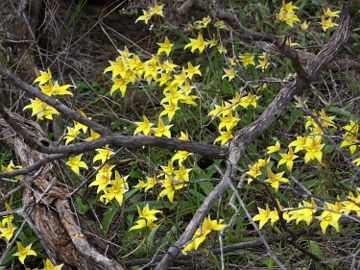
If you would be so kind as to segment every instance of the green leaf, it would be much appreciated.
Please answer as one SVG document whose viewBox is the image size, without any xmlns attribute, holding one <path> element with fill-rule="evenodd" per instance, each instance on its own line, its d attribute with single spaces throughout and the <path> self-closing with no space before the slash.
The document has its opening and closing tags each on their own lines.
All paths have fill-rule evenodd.
<svg viewBox="0 0 360 270">
<path fill-rule="evenodd" d="M 103 230 L 105 233 L 106 234 L 108 232 L 113 220 L 117 213 L 118 213 L 119 209 L 116 205 L 112 205 L 105 213 L 102 220 L 101 225 L 102 223 Z"/>
<path fill-rule="evenodd" d="M 309 243 L 309 251 L 315 255 L 321 258 L 324 258 L 324 255 L 321 250 L 318 244 L 314 241 L 310 240 Z"/>
<path fill-rule="evenodd" d="M 75 202 L 79 209 L 81 214 L 86 214 L 89 209 L 89 206 L 82 200 L 80 196 L 76 196 Z"/>
</svg>

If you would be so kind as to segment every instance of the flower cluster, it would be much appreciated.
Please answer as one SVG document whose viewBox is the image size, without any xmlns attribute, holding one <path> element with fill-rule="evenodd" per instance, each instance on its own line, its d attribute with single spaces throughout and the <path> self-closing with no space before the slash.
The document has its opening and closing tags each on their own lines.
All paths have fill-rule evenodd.
<svg viewBox="0 0 360 270">
<path fill-rule="evenodd" d="M 219 220 L 219 221 L 215 220 L 211 220 L 210 216 L 206 217 L 208 218 L 205 218 L 200 228 L 197 229 L 195 233 L 191 242 L 182 249 L 182 253 L 186 255 L 189 252 L 193 250 L 197 250 L 201 243 L 203 243 L 206 239 L 207 235 L 208 235 L 213 231 L 219 231 L 223 229 L 226 225 L 222 224 L 223 220 Z"/>
<path fill-rule="evenodd" d="M 278 207 L 271 211 L 267 203 L 265 209 L 258 208 L 258 214 L 253 217 L 253 221 L 259 221 L 259 228 L 262 228 L 269 220 L 272 227 L 280 218 L 279 214 L 287 223 L 294 221 L 298 224 L 304 220 L 308 227 L 315 218 L 319 221 L 322 232 L 324 235 L 329 226 L 333 227 L 338 233 L 340 229 L 339 221 L 344 214 L 348 215 L 354 212 L 359 218 L 360 214 L 360 188 L 358 188 L 355 196 L 351 191 L 346 199 L 341 201 L 338 197 L 334 204 L 326 202 L 325 203 L 324 207 L 318 207 L 313 199 L 299 203 L 297 208 L 285 209 L 278 203 Z M 315 214 L 320 211 L 322 212 L 319 215 L 315 216 Z"/>
<path fill-rule="evenodd" d="M 73 86 L 69 84 L 64 85 L 60 85 L 57 81 L 53 82 L 52 78 L 52 74 L 49 68 L 47 71 L 40 71 L 40 76 L 35 79 L 34 83 L 38 83 L 39 87 L 43 93 L 49 96 L 54 96 L 73 95 L 68 89 Z M 32 116 L 37 116 L 37 120 L 41 120 L 46 119 L 53 120 L 53 115 L 56 115 L 60 113 L 56 109 L 44 102 L 38 98 L 30 99 L 31 103 L 23 108 L 24 110 L 28 109 L 32 109 Z"/>
<path fill-rule="evenodd" d="M 157 225 L 153 222 L 159 219 L 155 215 L 162 212 L 159 210 L 154 209 L 150 209 L 149 204 L 147 204 L 142 210 L 138 205 L 137 207 L 139 218 L 140 219 L 136 220 L 136 225 L 135 225 L 130 228 L 130 232 L 132 230 L 136 230 L 144 228 L 147 228 L 145 227 L 152 229 L 156 227 Z"/>
<path fill-rule="evenodd" d="M 213 118 L 217 118 L 221 121 L 218 126 L 218 129 L 221 135 L 215 139 L 214 143 L 220 141 L 221 145 L 223 145 L 233 138 L 233 130 L 237 125 L 240 120 L 237 110 L 240 107 L 246 109 L 250 106 L 256 108 L 257 104 L 257 100 L 261 97 L 260 96 L 254 95 L 250 92 L 246 95 L 241 96 L 239 92 L 237 92 L 234 98 L 233 98 L 227 102 L 223 102 L 222 105 L 215 105 L 214 109 L 213 109 L 207 114 Z"/>
<path fill-rule="evenodd" d="M 143 10 L 143 15 L 139 16 L 136 20 L 135 23 L 139 21 L 144 21 L 145 24 L 149 24 L 148 23 L 151 19 L 154 16 L 158 16 L 163 17 L 163 5 L 160 5 L 156 4 L 153 6 L 148 8 L 148 10 Z"/>
</svg>

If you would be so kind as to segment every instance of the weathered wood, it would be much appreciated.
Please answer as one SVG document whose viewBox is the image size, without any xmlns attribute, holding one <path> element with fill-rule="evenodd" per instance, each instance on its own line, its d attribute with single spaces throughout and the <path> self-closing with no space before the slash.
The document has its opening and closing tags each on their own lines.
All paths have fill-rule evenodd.
<svg viewBox="0 0 360 270">
<path fill-rule="evenodd" d="M 55 262 L 64 264 L 81 269 L 110 269 L 117 270 L 124 269 L 119 263 L 114 260 L 107 258 L 90 245 L 82 232 L 73 215 L 68 201 L 65 197 L 66 191 L 58 185 L 59 182 L 56 177 L 53 164 L 49 163 L 42 167 L 40 175 L 26 185 L 23 194 L 23 205 L 27 207 L 25 218 L 31 228 L 38 237 L 50 258 Z M 24 142 L 23 138 L 17 135 L 8 125 L 4 119 L 0 117 L 0 136 L 8 147 L 12 149 L 22 166 L 28 166 L 46 157 L 46 155 L 32 149 Z M 11 114 L 11 116 L 35 138 L 39 141 L 48 141 L 47 137 L 38 124 L 32 121 L 23 118 L 16 114 Z"/>
</svg>

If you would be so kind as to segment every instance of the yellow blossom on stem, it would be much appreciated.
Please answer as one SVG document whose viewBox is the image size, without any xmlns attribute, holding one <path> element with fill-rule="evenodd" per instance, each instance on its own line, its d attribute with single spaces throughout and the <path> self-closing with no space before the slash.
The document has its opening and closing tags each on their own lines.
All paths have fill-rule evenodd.
<svg viewBox="0 0 360 270">
<path fill-rule="evenodd" d="M 42 270 L 61 270 L 64 265 L 62 264 L 58 265 L 54 265 L 51 261 L 51 260 L 47 258 L 44 262 L 44 269 Z"/>
<path fill-rule="evenodd" d="M 276 141 L 275 145 L 267 147 L 267 154 L 275 153 L 279 151 L 281 147 L 280 142 L 278 141 Z"/>
<path fill-rule="evenodd" d="M 109 149 L 107 144 L 106 147 L 103 149 L 96 149 L 96 150 L 98 154 L 93 158 L 93 163 L 94 163 L 99 160 L 103 163 L 105 163 L 114 153 L 110 148 Z"/>
<path fill-rule="evenodd" d="M 8 241 L 10 241 L 10 240 L 13 236 L 14 232 L 16 229 L 16 227 L 11 223 L 13 222 L 11 222 L 6 224 L 8 225 L 1 228 L 0 226 L 0 238 L 4 238 Z"/>
<path fill-rule="evenodd" d="M 292 147 L 296 146 L 295 147 L 294 153 L 296 153 L 302 150 L 304 150 L 305 145 L 307 138 L 306 136 L 302 137 L 303 136 L 298 136 L 297 135 L 296 140 L 292 141 L 288 146 L 288 147 Z"/>
<path fill-rule="evenodd" d="M 291 172 L 293 167 L 293 162 L 298 156 L 294 154 L 293 148 L 291 147 L 290 147 L 287 153 L 280 154 L 281 158 L 278 163 L 278 167 L 282 165 L 283 164 L 285 164 L 289 171 Z"/>
<path fill-rule="evenodd" d="M 261 68 L 262 71 L 265 71 L 269 66 L 269 55 L 267 53 L 263 52 L 262 55 L 259 56 L 259 64 L 255 67 L 257 68 Z"/>
<path fill-rule="evenodd" d="M 222 131 L 220 131 L 220 136 L 219 136 L 214 140 L 214 144 L 219 141 L 220 141 L 221 145 L 223 145 L 229 141 L 229 140 L 233 138 L 232 132 L 231 128 L 230 130 Z"/>
<path fill-rule="evenodd" d="M 146 116 L 144 114 L 143 116 L 143 122 L 136 122 L 134 123 L 138 126 L 135 130 L 134 133 L 134 135 L 138 134 L 142 132 L 145 135 L 149 135 L 151 131 L 151 128 L 154 124 L 150 122 Z"/>
<path fill-rule="evenodd" d="M 186 75 L 189 79 L 192 79 L 193 76 L 196 75 L 202 76 L 202 74 L 200 70 L 199 69 L 200 65 L 195 66 L 195 67 L 189 62 L 187 63 L 188 67 L 189 68 L 185 69 Z"/>
<path fill-rule="evenodd" d="M 359 143 L 358 134 L 359 136 L 359 124 L 351 120 L 349 125 L 345 125 L 344 128 L 345 132 L 343 135 L 344 139 L 341 144 L 340 147 L 349 147 L 350 153 L 353 155 L 359 146 L 356 144 Z"/>
<path fill-rule="evenodd" d="M 160 46 L 157 53 L 159 55 L 164 52 L 167 56 L 169 56 L 172 48 L 175 45 L 171 43 L 170 42 L 167 36 L 166 35 L 163 43 L 156 43 Z"/>
<path fill-rule="evenodd" d="M 129 189 L 129 187 L 127 181 L 128 176 L 121 176 L 117 170 L 115 170 L 115 179 L 110 182 L 110 187 L 104 189 L 104 193 L 105 194 L 100 197 L 100 201 L 104 201 L 105 205 L 106 204 L 114 199 L 118 202 L 121 207 L 122 204 L 124 199 L 124 195 Z"/>
<path fill-rule="evenodd" d="M 239 56 L 241 63 L 246 67 L 250 65 L 254 65 L 255 66 L 254 54 L 253 56 L 252 54 L 248 52 L 244 54 Z"/>
<path fill-rule="evenodd" d="M 324 144 L 321 144 L 321 139 L 323 139 L 319 136 L 308 136 L 306 140 L 306 142 L 304 146 L 304 150 L 306 151 L 304 159 L 305 163 L 307 163 L 310 161 L 315 159 L 321 162 L 322 158 L 322 149 L 324 146 Z"/>
<path fill-rule="evenodd" d="M 167 176 L 166 176 L 164 180 L 161 181 L 162 187 L 163 188 L 161 192 L 159 193 L 159 197 L 161 198 L 165 196 L 167 196 L 168 199 L 172 204 L 174 199 L 175 190 L 172 178 Z"/>
<path fill-rule="evenodd" d="M 331 11 L 330 7 L 329 9 L 328 7 L 325 11 L 324 9 L 324 16 L 329 17 L 339 17 L 339 15 L 340 11 Z"/>
<path fill-rule="evenodd" d="M 355 212 L 359 218 L 360 216 L 360 187 L 359 189 L 358 187 L 356 196 L 351 192 L 349 192 L 348 198 L 347 200 L 342 202 L 342 209 L 345 214 L 350 214 L 348 213 Z"/>
<path fill-rule="evenodd" d="M 147 184 L 144 180 L 138 180 L 138 184 L 133 187 L 136 188 L 137 188 L 141 190 L 145 188 L 146 188 Z"/>
<path fill-rule="evenodd" d="M 288 212 L 290 219 L 289 217 L 290 222 L 292 220 L 296 220 L 296 224 L 297 224 L 302 221 L 304 221 L 307 223 L 308 227 L 313 219 L 313 217 L 317 210 L 317 206 L 313 198 L 312 198 L 310 202 L 303 201 L 303 204 L 299 203 L 299 209 L 295 210 L 292 210 Z"/>
<path fill-rule="evenodd" d="M 93 130 L 91 128 L 90 130 L 90 136 L 85 140 L 88 141 L 92 141 L 98 138 L 100 138 L 101 135 Z"/>
<path fill-rule="evenodd" d="M 339 220 L 342 216 L 341 211 L 342 211 L 342 207 L 340 202 L 336 202 L 335 204 L 326 203 L 326 208 L 333 211 L 324 210 L 320 216 L 316 217 L 320 222 L 320 226 L 322 230 L 323 234 L 325 234 L 328 226 L 332 226 L 338 232 L 340 231 Z"/>
<path fill-rule="evenodd" d="M 195 233 L 191 242 L 186 246 L 182 249 L 182 253 L 186 255 L 189 252 L 193 250 L 197 250 L 201 243 L 205 241 L 206 240 L 206 236 L 210 234 L 213 231 L 219 231 L 223 229 L 226 225 L 222 224 L 223 220 L 219 220 L 219 221 L 215 220 L 211 220 L 210 216 L 206 217 L 208 218 L 205 218 L 200 228 L 197 229 Z"/>
<path fill-rule="evenodd" d="M 23 265 L 27 256 L 35 256 L 38 254 L 33 250 L 31 248 L 32 244 L 29 245 L 25 247 L 20 243 L 22 242 L 17 242 L 17 246 L 18 252 L 17 252 L 12 256 L 17 256 L 19 260 Z"/>
<path fill-rule="evenodd" d="M 80 133 L 80 132 L 77 128 L 67 127 L 67 133 L 64 137 L 65 141 L 65 145 L 67 145 L 72 141 L 76 139 L 76 138 Z"/>
<path fill-rule="evenodd" d="M 157 127 L 155 128 L 153 128 L 154 134 L 156 137 L 160 137 L 164 136 L 168 138 L 171 138 L 171 133 L 170 128 L 174 125 L 165 125 L 162 120 L 163 119 L 159 118 Z"/>
<path fill-rule="evenodd" d="M 289 181 L 288 179 L 283 177 L 284 172 L 277 173 L 273 173 L 271 169 L 268 169 L 268 178 L 264 181 L 270 184 L 275 190 L 276 191 L 278 191 L 280 183 L 288 183 Z"/>
<path fill-rule="evenodd" d="M 48 68 L 46 72 L 44 71 L 40 71 L 40 76 L 37 77 L 34 81 L 34 83 L 39 83 L 39 85 L 42 85 L 48 83 L 52 78 L 52 74 L 50 69 Z"/>
<path fill-rule="evenodd" d="M 257 104 L 257 100 L 261 97 L 260 96 L 252 95 L 252 93 L 247 93 L 249 94 L 245 96 L 240 98 L 240 100 L 239 105 L 244 108 L 251 106 L 255 108 L 256 108 Z"/>
<path fill-rule="evenodd" d="M 329 29 L 334 27 L 338 25 L 339 24 L 337 24 L 332 21 L 332 17 L 327 18 L 324 16 L 321 17 L 321 21 L 320 23 L 324 32 L 325 32 Z"/>
<path fill-rule="evenodd" d="M 163 104 L 161 105 L 165 108 L 164 109 L 160 114 L 159 117 L 166 115 L 168 116 L 169 122 L 171 122 L 176 113 L 180 108 L 178 107 L 177 103 L 171 102 L 167 103 L 169 104 Z"/>
<path fill-rule="evenodd" d="M 268 204 L 266 204 L 266 208 L 264 209 L 258 207 L 258 211 L 260 213 L 256 215 L 251 219 L 254 221 L 259 221 L 259 229 L 261 229 L 270 219 L 271 225 L 272 227 L 279 218 L 279 216 L 277 211 L 275 208 L 272 212 L 270 209 Z"/>
<path fill-rule="evenodd" d="M 301 25 L 301 31 L 302 29 L 305 33 L 308 29 L 310 24 L 310 22 L 307 22 L 306 19 Z"/>
<path fill-rule="evenodd" d="M 23 110 L 30 109 L 32 110 L 32 116 L 37 116 L 37 120 L 43 120 L 44 118 L 46 119 L 53 120 L 53 115 L 59 115 L 59 112 L 54 108 L 41 100 L 37 98 L 33 99 L 35 100 L 31 99 L 30 100 L 31 103 L 24 107 Z"/>
<path fill-rule="evenodd" d="M 87 170 L 89 169 L 87 165 L 84 161 L 81 160 L 82 156 L 82 154 L 72 157 L 69 158 L 68 162 L 65 163 L 71 168 L 72 172 L 73 171 L 78 175 L 80 175 L 80 168 L 83 168 Z"/>
<path fill-rule="evenodd" d="M 286 4 L 284 0 L 282 3 L 282 6 L 279 13 L 276 14 L 276 18 L 281 21 L 283 21 L 291 27 L 293 27 L 294 22 L 299 22 L 300 20 L 295 13 L 294 9 L 295 10 L 299 8 L 293 5 L 292 6 L 292 2 L 287 3 Z"/>
<path fill-rule="evenodd" d="M 236 74 L 235 70 L 232 68 L 228 69 L 223 69 L 225 73 L 222 77 L 222 81 L 223 80 L 226 78 L 228 78 L 228 81 L 230 81 L 235 78 L 235 74 Z"/>
<path fill-rule="evenodd" d="M 199 50 L 200 55 L 203 52 L 207 45 L 207 43 L 204 39 L 201 33 L 199 33 L 197 39 L 194 39 L 190 38 L 190 43 L 186 44 L 184 48 L 184 49 L 191 48 L 191 52 L 193 53 L 196 51 L 194 50 Z"/>
</svg>

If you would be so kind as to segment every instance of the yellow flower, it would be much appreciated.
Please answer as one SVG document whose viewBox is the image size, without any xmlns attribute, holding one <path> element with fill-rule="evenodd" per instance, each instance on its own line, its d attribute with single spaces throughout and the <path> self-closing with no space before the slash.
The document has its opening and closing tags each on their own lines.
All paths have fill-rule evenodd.
<svg viewBox="0 0 360 270">
<path fill-rule="evenodd" d="M 280 142 L 278 141 L 276 141 L 275 145 L 267 147 L 267 154 L 275 153 L 279 151 L 281 147 Z"/>
<path fill-rule="evenodd" d="M 159 118 L 157 127 L 155 128 L 153 128 L 154 134 L 156 137 L 160 137 L 164 136 L 168 138 L 171 138 L 171 133 L 170 128 L 174 125 L 165 125 L 162 120 L 163 119 Z"/>
<path fill-rule="evenodd" d="M 55 95 L 74 95 L 69 91 L 68 90 L 69 88 L 73 86 L 69 84 L 68 84 L 60 86 L 58 82 L 56 81 L 53 87 L 52 88 L 52 93 Z"/>
<path fill-rule="evenodd" d="M 201 33 L 199 33 L 197 39 L 191 39 L 190 37 L 190 43 L 186 44 L 184 48 L 184 49 L 191 48 L 191 52 L 193 53 L 196 51 L 194 50 L 199 50 L 200 55 L 203 52 L 207 45 L 207 41 L 206 43 Z"/>
<path fill-rule="evenodd" d="M 220 136 L 215 139 L 214 144 L 219 141 L 220 141 L 221 145 L 223 145 L 229 141 L 229 140 L 233 138 L 232 132 L 231 130 L 228 130 L 224 131 L 220 131 Z"/>
<path fill-rule="evenodd" d="M 293 148 L 291 146 L 288 151 L 288 153 L 280 154 L 281 158 L 278 163 L 278 167 L 282 165 L 283 164 L 285 164 L 289 171 L 291 172 L 293 167 L 293 162 L 298 156 L 294 154 Z"/>
<path fill-rule="evenodd" d="M 150 12 L 143 10 L 143 15 L 139 16 L 136 20 L 135 23 L 137 23 L 139 21 L 144 21 L 145 24 L 148 24 L 149 20 L 151 19 L 152 15 Z"/>
<path fill-rule="evenodd" d="M 357 196 L 354 196 L 352 192 L 349 192 L 348 199 L 348 200 L 342 202 L 342 209 L 345 214 L 349 214 L 351 212 L 355 212 L 359 218 L 360 216 L 360 188 L 358 188 L 357 191 Z"/>
<path fill-rule="evenodd" d="M 69 158 L 68 162 L 65 163 L 71 168 L 72 172 L 73 171 L 78 175 L 80 175 L 80 168 L 83 168 L 87 170 L 89 169 L 87 165 L 84 161 L 81 161 L 82 155 L 81 153 L 80 155 L 79 155 L 72 157 Z"/>
<path fill-rule="evenodd" d="M 186 71 L 186 76 L 190 79 L 192 79 L 193 76 L 196 75 L 202 76 L 202 74 L 200 70 L 199 69 L 200 65 L 198 65 L 194 67 L 190 62 L 186 63 L 188 64 L 188 68 L 184 70 Z"/>
<path fill-rule="evenodd" d="M 100 134 L 91 129 L 90 130 L 90 136 L 85 140 L 88 141 L 92 141 L 98 138 L 100 138 Z"/>
<path fill-rule="evenodd" d="M 307 223 L 308 227 L 313 219 L 314 212 L 315 214 L 316 212 L 317 206 L 313 198 L 312 198 L 310 202 L 303 201 L 303 204 L 299 203 L 299 209 L 297 210 L 292 210 L 288 212 L 289 216 L 289 220 L 296 220 L 296 224 L 297 224 L 302 221 L 304 221 Z"/>
<path fill-rule="evenodd" d="M 261 229 L 270 219 L 271 223 L 271 226 L 273 226 L 276 221 L 279 220 L 279 216 L 277 211 L 275 208 L 272 212 L 270 209 L 268 204 L 266 204 L 266 208 L 264 209 L 258 207 L 258 211 L 260 213 L 256 215 L 251 219 L 254 221 L 259 221 L 259 229 Z"/>
<path fill-rule="evenodd" d="M 306 32 L 307 31 L 310 24 L 310 22 L 308 22 L 305 20 L 301 25 L 301 29 Z"/>
<path fill-rule="evenodd" d="M 292 6 L 292 2 L 287 3 L 286 4 L 284 0 L 282 3 L 282 8 L 281 8 L 279 13 L 276 14 L 277 19 L 281 21 L 283 21 L 291 27 L 293 27 L 293 23 L 295 22 L 299 22 L 300 20 L 295 13 L 294 10 L 298 9 L 299 8 L 293 5 Z"/>
<path fill-rule="evenodd" d="M 320 23 L 324 32 L 325 32 L 329 29 L 338 25 L 339 24 L 337 24 L 332 21 L 332 17 L 327 18 L 324 16 L 321 17 L 321 21 Z"/>
<path fill-rule="evenodd" d="M 260 62 L 259 60 L 259 65 L 256 66 L 256 68 L 261 68 L 262 71 L 265 71 L 269 66 L 269 55 L 267 53 L 263 52 L 261 56 L 259 56 Z"/>
<path fill-rule="evenodd" d="M 110 166 L 111 169 L 105 171 L 99 171 L 96 175 L 96 177 L 94 181 L 89 184 L 89 187 L 94 186 L 98 186 L 97 191 L 97 193 L 106 189 L 107 187 L 111 182 L 112 170 L 110 170 L 115 166 Z M 104 165 L 103 169 L 105 167 Z"/>
<path fill-rule="evenodd" d="M 168 199 L 172 204 L 173 202 L 175 191 L 173 181 L 171 177 L 166 176 L 164 180 L 161 181 L 161 182 L 163 189 L 159 194 L 160 199 L 161 198 L 165 196 L 167 196 Z"/>
<path fill-rule="evenodd" d="M 151 128 L 154 124 L 150 122 L 146 116 L 144 114 L 143 116 L 143 122 L 135 122 L 138 127 L 135 129 L 134 134 L 134 135 L 138 134 L 142 132 L 145 134 L 143 135 L 149 135 L 151 131 Z"/>
<path fill-rule="evenodd" d="M 247 108 L 249 106 L 253 106 L 255 109 L 257 105 L 257 101 L 260 97 L 261 96 L 252 95 L 252 93 L 248 93 L 248 95 L 240 98 L 240 100 L 239 105 L 244 108 Z"/>
<path fill-rule="evenodd" d="M 88 129 L 89 128 L 85 125 L 78 122 L 74 121 L 74 126 L 75 130 L 81 131 L 80 130 L 84 132 L 82 133 L 86 133 Z"/>
<path fill-rule="evenodd" d="M 179 164 L 180 166 L 189 156 L 193 155 L 193 154 L 187 151 L 183 150 L 180 150 L 175 153 L 175 154 L 171 159 L 172 162 L 176 161 L 177 159 Z"/>
<path fill-rule="evenodd" d="M 162 105 L 164 108 L 164 110 L 160 113 L 159 117 L 166 115 L 168 115 L 169 122 L 171 122 L 176 113 L 180 108 L 178 107 L 177 103 L 171 102 L 168 103 L 170 104 L 162 104 Z"/>
<path fill-rule="evenodd" d="M 293 141 L 287 146 L 291 147 L 295 146 L 294 154 L 295 153 L 296 153 L 302 150 L 304 150 L 305 144 L 307 139 L 306 136 L 302 137 L 303 136 L 297 136 L 296 140 Z"/>
<path fill-rule="evenodd" d="M 37 98 L 35 100 L 31 99 L 30 100 L 31 103 L 23 108 L 23 110 L 30 109 L 32 109 L 32 116 L 36 115 L 37 116 L 37 120 L 43 120 L 44 118 L 46 119 L 53 120 L 53 115 L 58 115 L 59 113 L 56 109 L 44 102 Z"/>
<path fill-rule="evenodd" d="M 145 192 L 149 191 L 148 190 L 153 188 L 157 183 L 158 182 L 157 177 L 147 177 L 146 185 L 145 188 Z"/>
<path fill-rule="evenodd" d="M 342 215 L 341 213 L 342 209 L 341 204 L 340 202 L 336 202 L 335 204 L 326 203 L 326 208 L 333 211 L 324 210 L 321 215 L 316 218 L 321 221 L 320 222 L 320 226 L 322 230 L 322 233 L 325 234 L 328 226 L 332 226 L 338 232 L 340 231 L 339 220 L 340 219 Z"/>
<path fill-rule="evenodd" d="M 344 126 L 345 133 L 343 135 L 344 139 L 341 144 L 340 147 L 349 147 L 351 155 L 352 154 L 354 154 L 356 150 L 359 146 L 356 144 L 360 141 L 358 140 L 359 128 L 359 124 L 358 124 L 351 120 L 349 125 Z"/>
<path fill-rule="evenodd" d="M 206 240 L 206 236 L 212 232 L 213 231 L 219 231 L 223 229 L 226 225 L 222 224 L 223 220 L 219 220 L 219 221 L 215 220 L 211 220 L 210 216 L 206 217 L 208 218 L 205 218 L 201 226 L 201 228 L 198 228 L 194 235 L 191 243 L 190 243 L 182 249 L 182 253 L 186 255 L 186 254 L 192 250 L 197 250 L 200 244 Z"/>
<path fill-rule="evenodd" d="M 17 256 L 19 260 L 23 265 L 27 256 L 35 256 L 38 254 L 33 250 L 31 248 L 32 244 L 29 245 L 25 247 L 20 243 L 22 242 L 17 242 L 17 246 L 18 252 L 17 252 L 12 256 Z"/>
<path fill-rule="evenodd" d="M 61 270 L 63 266 L 63 264 L 58 265 L 54 265 L 51 261 L 50 259 L 46 259 L 44 262 L 44 269 L 42 270 Z"/>
<path fill-rule="evenodd" d="M 171 44 L 167 36 L 165 36 L 165 39 L 163 43 L 156 43 L 161 47 L 158 50 L 157 54 L 160 55 L 163 51 L 168 57 L 170 54 L 171 50 L 174 45 L 175 44 Z"/>
<path fill-rule="evenodd" d="M 11 241 L 10 240 L 13 236 L 13 234 L 16 229 L 16 228 L 11 222 L 6 224 L 8 225 L 2 228 L 0 226 L 0 234 L 1 232 L 0 236 L 1 238 L 5 238 L 7 241 Z"/>
<path fill-rule="evenodd" d="M 324 146 L 324 144 L 321 144 L 321 137 L 319 136 L 309 136 L 308 138 L 307 136 L 306 142 L 304 146 L 305 151 L 306 151 L 304 159 L 305 163 L 307 163 L 312 160 L 317 159 L 320 163 L 322 159 L 322 149 Z"/>
<path fill-rule="evenodd" d="M 157 4 L 149 8 L 149 12 L 151 15 L 152 16 L 157 15 L 162 17 L 164 16 L 163 13 L 163 6 L 165 5 L 159 5 Z"/>
<path fill-rule="evenodd" d="M 149 204 L 147 204 L 142 210 L 138 205 L 137 208 L 139 216 L 140 219 L 136 221 L 137 225 L 132 226 L 129 231 L 133 230 L 140 229 L 144 227 L 154 228 L 156 225 L 152 222 L 157 220 L 156 214 L 159 213 L 161 213 L 161 211 L 155 209 L 151 210 L 149 207 Z"/>
<path fill-rule="evenodd" d="M 233 116 L 232 111 L 227 111 L 227 114 L 224 116 L 220 117 L 220 123 L 218 127 L 219 131 L 220 131 L 225 127 L 227 131 L 229 131 L 237 125 L 237 124 L 240 120 L 238 116 L 238 114 L 236 111 L 234 115 Z"/>
<path fill-rule="evenodd" d="M 93 159 L 93 163 L 94 163 L 99 160 L 101 160 L 102 163 L 105 163 L 114 153 L 114 151 L 113 153 L 109 147 L 108 149 L 108 145 L 104 148 L 106 149 L 96 149 L 97 153 L 98 153 Z"/>
<path fill-rule="evenodd" d="M 339 11 L 331 11 L 330 7 L 329 9 L 328 7 L 325 11 L 324 9 L 324 16 L 329 17 L 339 17 L 339 15 L 337 15 L 341 12 Z"/>
<path fill-rule="evenodd" d="M 228 78 L 228 81 L 230 81 L 235 78 L 235 74 L 236 74 L 235 70 L 232 68 L 228 69 L 222 69 L 226 72 L 225 73 L 222 77 L 222 80 L 226 78 Z"/>
<path fill-rule="evenodd" d="M 217 49 L 220 54 L 227 54 L 227 50 L 224 46 L 220 45 L 219 46 L 218 44 Z"/>
<path fill-rule="evenodd" d="M 281 172 L 276 174 L 271 171 L 271 169 L 268 169 L 268 178 L 264 181 L 270 184 L 275 190 L 275 191 L 279 191 L 278 190 L 280 183 L 287 183 L 290 181 L 286 178 L 282 177 L 284 173 L 285 172 Z"/>
<path fill-rule="evenodd" d="M 239 57 L 242 64 L 246 67 L 250 65 L 254 65 L 255 67 L 255 63 L 254 56 L 250 53 L 248 52 L 243 55 L 240 55 Z"/>
<path fill-rule="evenodd" d="M 355 164 L 358 166 L 360 166 L 360 157 L 359 157 L 353 160 L 354 165 Z"/>
<path fill-rule="evenodd" d="M 51 80 L 52 78 L 52 74 L 49 68 L 48 67 L 47 72 L 43 71 L 40 71 L 40 76 L 35 79 L 34 82 L 35 83 L 39 83 L 39 85 L 41 85 L 45 84 Z"/>
<path fill-rule="evenodd" d="M 147 183 L 143 180 L 138 180 L 138 184 L 133 187 L 136 188 L 137 188 L 141 190 L 145 188 L 147 185 Z"/>
<path fill-rule="evenodd" d="M 67 133 L 64 137 L 65 141 L 65 145 L 67 145 L 72 141 L 76 139 L 76 138 L 80 133 L 80 132 L 77 128 L 67 127 Z"/>
<path fill-rule="evenodd" d="M 129 187 L 127 181 L 128 176 L 122 177 L 116 169 L 115 171 L 115 179 L 109 183 L 111 186 L 105 189 L 104 188 L 104 193 L 105 194 L 100 197 L 100 201 L 102 201 L 106 204 L 111 201 L 115 198 L 117 202 L 118 202 L 121 207 L 122 204 L 124 199 L 124 195 L 129 189 Z"/>
<path fill-rule="evenodd" d="M 114 77 L 113 79 L 112 77 L 113 84 L 110 91 L 110 95 L 111 95 L 118 90 L 121 92 L 122 96 L 123 97 L 124 97 L 127 89 L 127 86 L 129 82 L 128 80 L 120 77 Z"/>
</svg>

